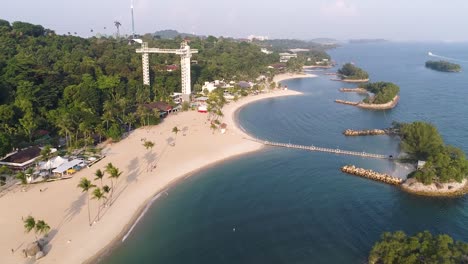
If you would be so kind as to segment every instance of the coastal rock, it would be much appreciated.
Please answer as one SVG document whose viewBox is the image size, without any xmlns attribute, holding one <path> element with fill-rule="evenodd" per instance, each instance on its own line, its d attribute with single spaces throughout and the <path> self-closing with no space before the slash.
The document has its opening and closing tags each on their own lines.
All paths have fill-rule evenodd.
<svg viewBox="0 0 468 264">
<path fill-rule="evenodd" d="M 44 257 L 45 256 L 43 251 L 40 251 L 36 253 L 35 258 L 37 260 L 38 260 Z"/>
<path fill-rule="evenodd" d="M 36 256 L 36 254 L 42 250 L 41 245 L 40 246 L 39 242 L 35 241 L 35 242 L 30 243 L 27 247 L 25 251 L 26 255 L 30 257 Z"/>
</svg>

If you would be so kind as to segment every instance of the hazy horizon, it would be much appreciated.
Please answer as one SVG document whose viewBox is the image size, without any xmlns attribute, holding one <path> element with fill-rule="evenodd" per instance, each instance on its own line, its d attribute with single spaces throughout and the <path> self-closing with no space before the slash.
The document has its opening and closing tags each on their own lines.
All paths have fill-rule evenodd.
<svg viewBox="0 0 468 264">
<path fill-rule="evenodd" d="M 135 30 L 137 34 L 153 33 L 159 30 L 172 29 L 187 33 L 242 38 L 251 35 L 267 36 L 271 38 L 291 38 L 300 39 L 331 38 L 339 40 L 356 39 L 372 39 L 376 38 L 397 41 L 468 41 L 468 35 L 460 33 L 460 25 L 468 23 L 468 17 L 463 14 L 468 8 L 468 1 L 460 0 L 452 0 L 450 4 L 442 2 L 431 3 L 421 0 L 408 2 L 401 0 L 384 0 L 380 1 L 362 0 L 313 0 L 309 1 L 293 0 L 286 2 L 259 0 L 254 2 L 245 0 L 229 1 L 199 0 L 195 2 L 184 0 L 177 0 L 155 3 L 150 0 L 134 0 Z M 87 0 L 67 2 L 52 0 L 35 1 L 25 0 L 17 0 L 4 3 L 0 13 L 0 18 L 11 22 L 22 21 L 42 25 L 61 34 L 77 32 L 80 36 L 89 37 L 97 33 L 111 35 L 116 32 L 113 22 L 117 20 L 122 24 L 120 30 L 121 34 L 131 34 L 131 19 L 130 8 L 131 0 L 102 0 L 98 2 Z"/>
</svg>

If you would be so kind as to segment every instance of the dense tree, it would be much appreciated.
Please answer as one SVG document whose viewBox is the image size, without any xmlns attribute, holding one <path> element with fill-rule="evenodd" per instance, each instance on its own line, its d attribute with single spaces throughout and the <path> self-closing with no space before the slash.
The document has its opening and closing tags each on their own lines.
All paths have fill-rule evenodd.
<svg viewBox="0 0 468 264">
<path fill-rule="evenodd" d="M 441 61 L 443 60 L 439 61 L 427 61 L 425 64 L 426 67 L 435 70 L 445 72 L 459 72 L 461 71 L 461 67 L 459 64 L 451 63 L 447 61 Z"/>
<path fill-rule="evenodd" d="M 360 87 L 365 89 L 370 92 L 374 94 L 373 95 L 368 97 L 363 100 L 365 103 L 380 104 L 384 104 L 389 102 L 393 100 L 398 94 L 400 90 L 399 86 L 395 85 L 394 83 L 388 82 L 377 82 L 373 83 L 364 84 L 360 85 Z"/>
<path fill-rule="evenodd" d="M 4 157 L 7 154 L 12 150 L 12 145 L 10 137 L 5 133 L 0 132 L 0 157 Z"/>
<path fill-rule="evenodd" d="M 460 182 L 468 176 L 468 162 L 465 155 L 462 150 L 454 147 L 445 145 L 436 127 L 428 123 L 422 122 L 415 122 L 408 124 L 397 124 L 393 126 L 398 129 L 401 139 L 401 148 L 407 155 L 410 161 L 422 160 L 427 161 L 423 168 L 409 175 L 425 184 L 430 184 L 434 182 L 446 182 L 455 181 Z"/>
<path fill-rule="evenodd" d="M 369 264 L 394 264 L 405 263 L 409 264 L 424 263 L 441 263 L 452 264 L 468 263 L 468 244 L 460 241 L 456 242 L 449 235 L 442 235 L 434 236 L 427 231 L 418 234 L 414 236 L 407 236 L 402 230 L 394 233 L 385 233 L 381 236 L 381 240 L 375 244 L 369 256 Z"/>
<path fill-rule="evenodd" d="M 351 63 L 346 63 L 338 70 L 338 74 L 340 74 L 343 79 L 348 80 L 358 80 L 369 79 L 369 76 L 367 72 Z"/>
</svg>

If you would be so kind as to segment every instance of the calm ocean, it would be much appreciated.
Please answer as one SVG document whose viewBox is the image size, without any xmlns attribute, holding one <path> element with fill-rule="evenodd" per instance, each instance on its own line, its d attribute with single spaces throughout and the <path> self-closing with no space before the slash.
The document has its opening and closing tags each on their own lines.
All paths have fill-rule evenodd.
<svg viewBox="0 0 468 264">
<path fill-rule="evenodd" d="M 157 200 L 126 241 L 114 249 L 102 262 L 112 264 L 131 263 L 365 263 L 369 251 L 382 232 L 401 230 L 411 234 L 425 230 L 437 233 L 447 233 L 456 239 L 468 242 L 468 197 L 452 199 L 426 198 L 409 195 L 391 186 L 341 173 L 338 168 L 348 163 L 391 173 L 401 173 L 401 168 L 391 162 L 285 149 L 267 148 L 259 152 L 228 161 L 198 173 L 172 188 Z M 253 135 L 270 140 L 386 154 L 398 153 L 398 140 L 388 136 L 346 138 L 341 134 L 344 129 L 386 128 L 394 121 L 428 121 L 436 125 L 447 143 L 457 146 L 468 152 L 468 62 L 459 62 L 465 70 L 461 73 L 443 73 L 425 69 L 424 62 L 429 59 L 428 52 L 461 60 L 468 61 L 468 44 L 416 43 L 380 43 L 347 45 L 329 52 L 338 63 L 352 62 L 368 71 L 372 81 L 392 81 L 401 87 L 401 100 L 395 109 L 387 111 L 370 111 L 334 103 L 334 99 L 360 100 L 360 95 L 339 93 L 338 88 L 353 86 L 329 80 L 330 76 L 317 72 L 319 78 L 289 80 L 284 83 L 291 89 L 303 92 L 303 96 L 269 99 L 249 105 L 239 112 L 240 124 Z"/>
</svg>

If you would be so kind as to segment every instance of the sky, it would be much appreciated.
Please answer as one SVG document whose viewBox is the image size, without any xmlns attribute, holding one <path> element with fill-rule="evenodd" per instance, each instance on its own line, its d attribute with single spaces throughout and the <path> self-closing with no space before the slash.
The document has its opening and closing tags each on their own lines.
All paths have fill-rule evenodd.
<svg viewBox="0 0 468 264">
<path fill-rule="evenodd" d="M 468 24 L 468 0 L 291 0 L 287 1 L 271 0 L 134 0 L 135 30 L 137 34 L 151 33 L 164 29 L 174 29 L 180 32 L 229 37 L 246 37 L 250 35 L 267 36 L 271 38 L 288 38 L 309 39 L 327 37 L 341 40 L 365 38 L 380 38 L 399 41 L 468 41 L 468 32 L 465 28 Z M 0 11 L 0 18 L 10 21 L 21 21 L 42 25 L 61 34 L 71 32 L 86 37 L 98 33 L 111 35 L 115 33 L 114 21 L 120 21 L 122 34 L 131 34 L 130 0 L 1 0 Z"/>
</svg>

